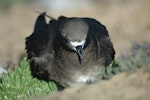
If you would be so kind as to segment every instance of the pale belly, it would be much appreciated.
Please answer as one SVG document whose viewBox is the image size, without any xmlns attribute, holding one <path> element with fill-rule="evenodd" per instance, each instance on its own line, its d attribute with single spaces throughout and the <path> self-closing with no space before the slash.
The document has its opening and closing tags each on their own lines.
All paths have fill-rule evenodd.
<svg viewBox="0 0 150 100">
<path fill-rule="evenodd" d="M 91 72 L 92 73 L 86 72 L 88 73 L 83 75 L 82 73 L 75 74 L 77 75 L 72 76 L 72 79 L 75 79 L 73 81 L 69 82 L 68 83 L 69 88 L 70 87 L 81 86 L 87 84 L 91 84 L 96 82 L 102 79 L 102 77 L 105 71 L 105 67 L 101 67 L 98 71 L 95 71 L 95 73 Z"/>
</svg>

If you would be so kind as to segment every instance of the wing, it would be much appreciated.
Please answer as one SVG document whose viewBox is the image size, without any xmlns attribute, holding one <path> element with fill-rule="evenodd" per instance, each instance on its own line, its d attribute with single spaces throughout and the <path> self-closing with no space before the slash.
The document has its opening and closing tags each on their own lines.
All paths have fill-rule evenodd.
<svg viewBox="0 0 150 100">
<path fill-rule="evenodd" d="M 46 23 L 45 14 L 46 13 L 43 13 L 38 16 L 38 17 L 35 24 L 34 31 L 30 36 L 26 38 L 26 50 L 28 55 L 28 59 L 30 59 L 30 63 L 32 74 L 33 76 L 38 78 L 41 79 L 45 78 L 46 81 L 48 75 L 47 68 L 50 67 L 51 67 L 51 63 L 53 60 L 54 59 L 53 55 L 53 47 L 52 43 L 53 39 L 55 36 L 57 25 L 57 21 L 52 19 L 49 23 L 49 24 Z"/>
<path fill-rule="evenodd" d="M 114 48 L 113 47 L 112 43 L 109 37 L 108 31 L 107 31 L 106 27 L 96 20 L 91 18 L 82 18 L 88 23 L 89 27 L 88 38 L 94 42 L 94 45 L 96 45 L 95 48 L 96 46 L 97 57 L 101 63 L 102 61 L 104 65 L 107 66 L 111 63 L 114 58 L 115 52 Z"/>
<path fill-rule="evenodd" d="M 45 13 L 42 13 L 37 19 L 35 24 L 34 31 L 30 36 L 26 38 L 26 48 L 28 55 L 28 57 L 29 59 L 33 57 L 38 57 L 42 55 L 44 54 L 42 53 L 51 52 L 53 51 L 50 51 L 52 47 L 51 41 L 52 41 L 53 37 L 52 33 L 53 34 L 50 30 L 52 30 L 48 27 L 51 27 L 51 24 L 47 24 L 45 18 Z"/>
</svg>

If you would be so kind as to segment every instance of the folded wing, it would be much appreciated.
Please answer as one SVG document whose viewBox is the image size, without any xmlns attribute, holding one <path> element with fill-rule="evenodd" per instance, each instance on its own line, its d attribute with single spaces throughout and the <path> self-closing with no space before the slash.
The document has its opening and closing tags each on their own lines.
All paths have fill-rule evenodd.
<svg viewBox="0 0 150 100">
<path fill-rule="evenodd" d="M 83 18 L 88 24 L 90 28 L 89 27 L 88 37 L 89 37 L 91 41 L 93 41 L 96 46 L 97 58 L 104 63 L 105 66 L 108 66 L 112 61 L 114 59 L 115 51 L 113 47 L 112 43 L 109 37 L 108 31 L 107 31 L 106 27 L 96 20 L 91 18 Z"/>
<path fill-rule="evenodd" d="M 57 21 L 53 19 L 48 23 L 50 24 L 46 23 L 45 15 L 45 11 L 44 13 L 40 14 L 37 19 L 35 24 L 34 31 L 30 36 L 26 38 L 26 50 L 28 55 L 28 59 L 30 59 L 30 63 L 32 74 L 33 76 L 38 78 L 41 79 L 45 79 L 46 81 L 48 75 L 47 68 L 48 67 L 50 68 L 54 58 L 53 45 L 52 43 L 53 39 L 55 36 L 57 28 Z"/>
</svg>

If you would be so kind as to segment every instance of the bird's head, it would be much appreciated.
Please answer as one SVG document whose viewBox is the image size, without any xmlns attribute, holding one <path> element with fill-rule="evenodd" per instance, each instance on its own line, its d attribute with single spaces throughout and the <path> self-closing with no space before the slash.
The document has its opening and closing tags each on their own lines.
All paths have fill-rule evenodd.
<svg viewBox="0 0 150 100">
<path fill-rule="evenodd" d="M 83 48 L 85 47 L 86 41 L 87 36 L 89 28 L 87 24 L 84 20 L 77 18 L 66 18 L 68 19 L 64 19 L 60 24 L 59 30 L 61 35 L 63 36 L 66 41 L 65 45 L 70 49 L 75 51 L 77 54 L 79 58 L 80 64 L 81 62 L 81 61 L 83 58 Z"/>
</svg>

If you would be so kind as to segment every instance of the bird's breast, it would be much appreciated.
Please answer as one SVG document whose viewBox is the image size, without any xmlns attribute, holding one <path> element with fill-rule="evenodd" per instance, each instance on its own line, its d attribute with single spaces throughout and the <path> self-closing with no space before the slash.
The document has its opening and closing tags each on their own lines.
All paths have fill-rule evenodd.
<svg viewBox="0 0 150 100">
<path fill-rule="evenodd" d="M 99 78 L 102 78 L 102 75 L 104 71 L 103 67 L 104 69 L 105 67 L 98 65 L 97 60 L 95 56 L 92 56 L 95 54 L 91 52 L 89 53 L 85 52 L 82 54 L 84 54 L 84 57 L 82 63 L 79 62 L 77 54 L 74 52 L 68 52 L 64 51 L 64 54 L 67 54 L 62 56 L 59 55 L 58 57 L 60 56 L 59 60 L 58 58 L 57 61 L 57 73 L 60 73 L 61 74 L 61 78 L 63 79 L 60 79 L 68 85 L 66 86 L 70 86 L 72 87 L 80 85 L 88 84 L 93 83 L 101 79 Z M 85 55 L 84 53 L 86 53 Z"/>
<path fill-rule="evenodd" d="M 104 66 L 99 65 L 98 60 L 96 57 L 96 53 L 94 48 L 92 48 L 88 47 L 90 48 L 85 48 L 83 51 L 83 58 L 81 63 L 79 62 L 78 55 L 77 56 L 76 52 L 70 51 L 68 51 L 64 49 L 59 50 L 58 54 L 55 57 L 55 69 L 54 69 L 57 76 L 61 76 L 61 78 L 59 77 L 57 77 L 57 81 L 60 81 L 68 86 L 74 87 L 73 86 L 88 84 L 93 83 L 100 79 L 101 78 L 105 68 Z"/>
</svg>

